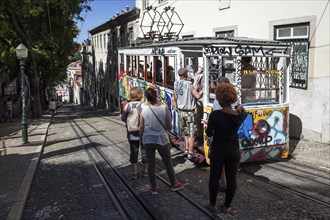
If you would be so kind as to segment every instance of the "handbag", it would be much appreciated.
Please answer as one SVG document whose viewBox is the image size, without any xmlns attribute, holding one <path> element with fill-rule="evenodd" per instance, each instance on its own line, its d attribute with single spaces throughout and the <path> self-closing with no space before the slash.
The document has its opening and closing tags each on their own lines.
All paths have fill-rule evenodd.
<svg viewBox="0 0 330 220">
<path fill-rule="evenodd" d="M 149 104 L 148 106 L 156 118 L 165 130 L 167 134 L 170 141 L 171 143 L 172 141 L 171 135 L 172 137 L 170 130 L 169 132 L 161 121 L 157 116 L 153 110 L 150 106 Z"/>
</svg>

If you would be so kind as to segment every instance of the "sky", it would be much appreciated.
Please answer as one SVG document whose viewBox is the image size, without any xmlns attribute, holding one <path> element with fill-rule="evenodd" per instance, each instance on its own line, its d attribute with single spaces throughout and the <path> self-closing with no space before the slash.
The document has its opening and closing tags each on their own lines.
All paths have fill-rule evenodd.
<svg viewBox="0 0 330 220">
<path fill-rule="evenodd" d="M 85 18 L 83 22 L 78 22 L 77 25 L 80 30 L 80 32 L 76 38 L 75 39 L 76 42 L 81 43 L 88 38 L 88 30 L 90 30 L 106 22 L 118 12 L 121 14 L 121 10 L 125 10 L 127 5 L 128 6 L 129 6 L 131 10 L 135 5 L 135 0 L 95 0 L 90 3 L 91 11 L 85 12 L 84 10 L 81 14 L 81 17 Z"/>
</svg>

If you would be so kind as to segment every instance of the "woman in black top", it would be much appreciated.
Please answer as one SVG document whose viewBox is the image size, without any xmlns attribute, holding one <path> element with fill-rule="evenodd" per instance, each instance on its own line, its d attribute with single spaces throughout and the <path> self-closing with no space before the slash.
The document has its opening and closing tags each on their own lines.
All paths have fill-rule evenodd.
<svg viewBox="0 0 330 220">
<path fill-rule="evenodd" d="M 210 201 L 208 208 L 214 211 L 216 211 L 215 205 L 218 191 L 219 181 L 222 172 L 222 168 L 225 164 L 225 173 L 227 181 L 227 187 L 224 208 L 224 213 L 232 213 L 231 207 L 231 203 L 236 191 L 236 177 L 239 164 L 241 157 L 237 132 L 240 126 L 245 119 L 247 114 L 241 105 L 237 106 L 236 111 L 232 109 L 231 104 L 237 101 L 237 92 L 233 85 L 223 83 L 217 85 L 215 89 L 216 98 L 223 109 L 211 112 L 207 124 L 206 135 L 209 137 L 213 137 L 212 145 L 209 157 L 210 161 L 209 193 Z"/>
</svg>

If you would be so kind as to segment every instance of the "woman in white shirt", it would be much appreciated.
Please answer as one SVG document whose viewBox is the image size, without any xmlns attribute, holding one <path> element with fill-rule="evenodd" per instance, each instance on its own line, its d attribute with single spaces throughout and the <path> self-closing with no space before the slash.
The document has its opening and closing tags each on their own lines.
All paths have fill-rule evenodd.
<svg viewBox="0 0 330 220">
<path fill-rule="evenodd" d="M 172 128 L 170 115 L 169 111 L 167 107 L 159 103 L 158 98 L 157 92 L 154 88 L 149 88 L 144 92 L 149 105 L 143 105 L 142 112 L 140 118 L 140 140 L 142 143 L 146 153 L 148 164 L 148 174 L 151 187 L 149 190 L 152 195 L 158 194 L 158 189 L 156 181 L 155 168 L 155 155 L 156 149 L 161 157 L 164 163 L 171 185 L 171 190 L 176 191 L 183 188 L 183 185 L 176 179 L 172 162 L 170 148 L 170 142 L 166 130 Z"/>
</svg>

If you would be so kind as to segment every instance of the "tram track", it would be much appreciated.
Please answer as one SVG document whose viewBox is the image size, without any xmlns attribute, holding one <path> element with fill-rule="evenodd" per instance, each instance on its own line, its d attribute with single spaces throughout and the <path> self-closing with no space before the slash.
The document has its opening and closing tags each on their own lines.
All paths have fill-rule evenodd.
<svg viewBox="0 0 330 220">
<path fill-rule="evenodd" d="M 330 183 L 329 176 L 321 175 L 319 175 L 315 173 L 310 172 L 305 168 L 310 168 L 308 167 L 303 167 L 304 169 L 303 168 L 302 170 L 302 165 L 298 165 L 301 167 L 293 167 L 297 164 L 292 164 L 288 161 L 284 163 L 282 162 L 277 161 L 265 160 L 266 164 L 262 166 L 290 174 L 294 176 L 300 177 L 306 180 L 320 184 L 325 186 L 326 187 L 330 187 Z M 284 166 L 287 169 L 283 169 Z M 298 172 L 293 172 L 296 171 Z"/>
<path fill-rule="evenodd" d="M 135 194 L 133 190 L 131 189 L 127 183 L 114 167 L 112 167 L 110 163 L 108 163 L 106 156 L 102 152 L 98 150 L 97 146 L 92 142 L 88 136 L 80 127 L 77 122 L 76 123 L 72 117 L 69 121 L 72 128 L 75 132 L 83 147 L 89 156 L 92 161 L 93 166 L 103 185 L 109 196 L 113 202 L 117 209 L 120 215 L 124 219 L 136 219 L 136 213 L 131 211 L 130 207 L 126 206 L 122 198 L 123 192 L 119 192 L 120 190 L 115 188 L 113 182 L 113 178 L 110 180 L 109 176 L 106 171 L 110 171 L 113 175 L 111 176 L 116 178 L 124 187 L 127 194 L 133 199 L 137 206 L 140 206 L 140 210 L 144 210 L 142 219 L 157 219 L 157 217 L 153 215 L 151 210 L 143 204 Z M 96 159 L 93 153 L 97 153 L 103 160 Z M 83 138 L 87 139 L 90 143 L 84 143 Z M 82 132 L 83 136 L 78 133 Z M 102 164 L 103 168 L 99 165 Z M 86 146 L 89 145 L 89 147 Z"/>
<path fill-rule="evenodd" d="M 103 159 L 105 163 L 107 163 L 115 174 L 135 198 L 141 205 L 142 209 L 147 209 L 148 205 L 146 201 L 140 200 L 134 191 L 134 190 L 126 180 L 126 179 L 120 172 L 117 168 L 112 167 L 107 158 L 102 151 L 98 150 L 98 146 L 93 146 Z M 215 219 L 218 217 L 212 213 L 199 203 L 190 198 L 189 195 L 181 191 L 176 191 L 177 195 L 180 195 L 183 199 L 194 207 L 200 212 L 211 219 Z M 76 116 L 80 118 L 78 119 L 83 122 L 94 130 L 99 135 L 103 136 L 110 144 L 114 145 L 117 149 L 126 154 L 129 155 L 129 152 L 125 151 L 119 144 L 112 141 L 112 140 L 102 133 L 95 127 L 90 123 L 84 119 L 77 115 Z M 117 124 L 124 127 L 124 123 L 116 119 L 108 119 L 110 117 L 97 114 L 94 112 L 88 112 L 88 114 L 98 115 L 98 117 Z M 161 176 L 160 174 L 156 173 L 156 177 L 164 184 L 170 187 L 170 183 Z M 97 172 L 101 174 L 99 174 L 100 178 L 103 178 L 102 182 L 108 186 L 109 185 L 104 177 L 104 175 L 96 165 Z M 158 219 L 159 216 L 154 216 L 151 210 L 146 210 L 150 217 L 150 219 Z M 84 138 L 88 139 L 90 143 L 94 143 L 88 137 L 88 135 L 82 130 L 80 131 L 84 134 Z M 183 153 L 178 151 L 172 155 L 172 157 Z M 157 165 L 155 166 L 159 173 L 162 168 Z M 73 120 L 73 121 L 77 127 L 81 126 Z M 110 187 L 107 191 L 114 193 Z M 123 211 L 123 215 L 128 212 L 127 211 Z M 122 204 L 117 206 L 122 207 Z M 89 155 L 92 156 L 94 155 Z"/>
<path fill-rule="evenodd" d="M 252 177 L 275 187 L 304 198 L 315 202 L 329 208 L 330 207 L 329 198 L 329 189 L 330 191 L 329 177 L 318 175 L 308 171 L 305 172 L 302 168 L 296 169 L 290 165 L 281 163 L 282 164 L 277 164 L 273 162 L 271 165 L 269 160 L 264 162 L 260 161 L 247 164 L 243 164 L 241 167 L 240 172 L 248 176 Z M 255 169 L 255 167 L 263 167 L 259 171 L 253 172 Z"/>
</svg>

